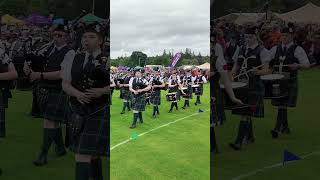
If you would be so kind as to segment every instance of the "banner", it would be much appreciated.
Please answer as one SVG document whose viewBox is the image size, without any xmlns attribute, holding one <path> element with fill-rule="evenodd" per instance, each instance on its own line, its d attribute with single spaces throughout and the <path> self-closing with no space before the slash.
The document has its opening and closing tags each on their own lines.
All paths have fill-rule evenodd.
<svg viewBox="0 0 320 180">
<path fill-rule="evenodd" d="M 173 57 L 171 67 L 175 67 L 175 66 L 180 59 L 182 55 L 181 53 L 178 53 Z"/>
</svg>

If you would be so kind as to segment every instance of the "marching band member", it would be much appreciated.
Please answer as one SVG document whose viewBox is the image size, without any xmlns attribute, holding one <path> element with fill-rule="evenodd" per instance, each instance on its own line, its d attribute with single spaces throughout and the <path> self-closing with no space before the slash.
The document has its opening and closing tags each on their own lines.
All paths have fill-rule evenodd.
<svg viewBox="0 0 320 180">
<path fill-rule="evenodd" d="M 248 103 L 250 107 L 242 109 L 237 114 L 241 115 L 241 119 L 239 124 L 239 128 L 237 137 L 234 143 L 228 144 L 235 150 L 240 150 L 243 142 L 245 139 L 249 143 L 253 143 L 255 139 L 254 138 L 253 132 L 252 117 L 264 117 L 264 86 L 260 76 L 269 73 L 268 67 L 269 59 L 269 55 L 268 51 L 263 46 L 259 45 L 257 35 L 257 27 L 252 27 L 247 29 L 245 33 L 246 39 L 246 46 L 238 47 L 233 57 L 235 63 L 232 72 L 234 76 L 240 68 L 240 74 L 245 71 L 245 79 L 248 83 L 249 88 L 248 93 Z"/>
<path fill-rule="evenodd" d="M 89 180 L 89 178 L 98 179 L 103 179 L 102 170 L 102 161 L 100 157 L 104 157 L 110 155 L 109 138 L 109 119 L 110 115 L 108 98 L 110 89 L 109 90 L 110 81 L 109 72 L 106 71 L 106 58 L 101 49 L 105 33 L 101 27 L 97 24 L 95 24 L 86 26 L 81 42 L 85 51 L 66 56 L 64 60 L 63 67 L 61 75 L 63 80 L 62 85 L 63 89 L 70 97 L 70 112 L 68 120 L 68 132 L 67 134 L 70 140 L 69 149 L 75 153 L 75 159 L 76 163 L 75 170 L 75 180 Z"/>
<path fill-rule="evenodd" d="M 207 83 L 207 81 L 205 77 L 202 72 L 198 69 L 196 69 L 196 76 L 192 77 L 192 80 L 193 84 L 199 85 L 199 87 L 198 92 L 195 92 L 196 97 L 197 96 L 195 104 L 197 106 L 199 104 L 201 104 L 200 98 L 203 94 L 203 84 Z"/>
<path fill-rule="evenodd" d="M 143 69 L 138 70 L 138 68 L 135 72 L 135 77 L 130 79 L 129 85 L 129 89 L 133 94 L 133 98 L 132 102 L 133 108 L 133 122 L 130 128 L 136 128 L 136 124 L 138 119 L 140 120 L 140 123 L 143 123 L 142 112 L 145 111 L 146 100 L 145 93 L 151 89 L 151 87 L 146 79 L 142 77 Z"/>
<path fill-rule="evenodd" d="M 123 83 L 120 82 L 119 85 L 122 92 L 123 106 L 122 112 L 119 114 L 124 114 L 127 107 L 128 111 L 131 111 L 130 101 L 132 100 L 132 94 L 130 90 L 129 89 L 129 83 L 132 78 L 133 78 L 131 73 L 131 69 L 127 69 L 127 73 L 125 77 L 124 75 Z"/>
<path fill-rule="evenodd" d="M 153 106 L 153 118 L 157 117 L 156 116 L 156 114 L 159 115 L 159 107 L 158 107 L 161 103 L 161 89 L 165 87 L 165 84 L 163 79 L 160 74 L 160 70 L 159 68 L 155 68 L 154 71 L 154 76 L 150 78 L 151 88 L 151 95 L 150 100 Z"/>
<path fill-rule="evenodd" d="M 179 76 L 178 77 L 175 70 L 172 75 L 170 77 L 168 83 L 169 93 L 175 93 L 175 99 L 172 103 L 171 101 L 171 106 L 169 112 L 170 114 L 175 106 L 176 110 L 178 110 L 178 106 L 177 103 L 180 99 L 180 94 L 179 90 L 181 85 L 181 82 Z"/>
<path fill-rule="evenodd" d="M 288 96 L 283 98 L 275 99 L 272 100 L 272 105 L 278 107 L 278 113 L 275 128 L 271 130 L 271 134 L 273 138 L 277 138 L 279 135 L 279 133 L 283 133 L 290 134 L 290 129 L 288 124 L 288 120 L 287 107 L 296 107 L 297 103 L 298 91 L 298 69 L 305 69 L 310 67 L 310 63 L 307 55 L 304 49 L 300 46 L 294 43 L 294 33 L 292 28 L 287 28 L 282 29 L 282 42 L 280 45 L 273 47 L 270 51 L 270 57 L 272 60 L 270 64 L 274 71 L 280 71 L 280 69 L 273 66 L 275 65 L 279 65 L 282 60 L 283 64 L 288 66 L 288 68 L 284 67 L 283 68 L 282 72 L 289 73 L 288 90 Z"/>
<path fill-rule="evenodd" d="M 186 70 L 185 75 L 184 74 L 182 82 L 184 87 L 187 88 L 185 94 L 182 90 L 183 96 L 185 98 L 184 107 L 183 105 L 182 109 L 186 109 L 185 108 L 190 106 L 189 101 L 191 98 L 192 100 L 192 78 L 190 70 Z"/>
<path fill-rule="evenodd" d="M 69 31 L 64 25 L 60 25 L 54 29 L 54 42 L 46 51 L 44 55 L 46 59 L 43 69 L 38 72 L 31 69 L 25 62 L 24 71 L 28 76 L 32 82 L 36 80 L 37 82 L 38 95 L 37 98 L 41 113 L 44 117 L 43 130 L 43 140 L 41 150 L 41 152 L 38 157 L 33 163 L 37 166 L 42 166 L 47 164 L 47 155 L 51 145 L 54 142 L 56 145 L 56 153 L 58 156 L 62 156 L 66 154 L 62 134 L 61 123 L 64 123 L 66 119 L 66 110 L 67 98 L 65 94 L 63 93 L 61 85 L 61 79 L 60 75 L 61 65 L 65 57 L 74 53 L 67 45 L 67 40 Z"/>
</svg>

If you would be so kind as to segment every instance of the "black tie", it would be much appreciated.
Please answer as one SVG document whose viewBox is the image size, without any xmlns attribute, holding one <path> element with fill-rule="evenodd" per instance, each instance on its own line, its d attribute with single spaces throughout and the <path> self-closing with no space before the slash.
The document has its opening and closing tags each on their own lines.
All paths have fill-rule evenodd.
<svg viewBox="0 0 320 180">
<path fill-rule="evenodd" d="M 93 60 L 94 56 L 93 58 L 93 55 L 89 55 L 88 60 L 88 61 L 85 66 L 84 69 L 85 70 L 83 71 L 90 72 Z"/>
</svg>

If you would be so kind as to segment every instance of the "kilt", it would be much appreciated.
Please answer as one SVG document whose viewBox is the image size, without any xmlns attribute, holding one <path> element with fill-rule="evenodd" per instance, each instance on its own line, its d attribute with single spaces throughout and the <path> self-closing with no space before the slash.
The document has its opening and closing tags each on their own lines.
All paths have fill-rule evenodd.
<svg viewBox="0 0 320 180">
<path fill-rule="evenodd" d="M 169 89 L 168 93 L 171 93 L 176 92 L 177 94 L 177 101 L 180 101 L 181 91 L 179 90 L 173 89 Z"/>
<path fill-rule="evenodd" d="M 41 114 L 45 117 L 43 118 L 52 121 L 65 123 L 67 118 L 68 110 L 68 96 L 64 93 L 62 89 L 53 89 L 38 87 L 38 104 L 40 108 Z"/>
<path fill-rule="evenodd" d="M 69 120 L 70 124 L 66 127 L 68 128 L 67 132 L 67 136 L 69 136 L 70 142 L 69 149 L 73 152 L 77 154 L 89 155 L 98 156 L 108 156 L 110 151 L 109 132 L 110 109 L 108 105 L 102 105 L 95 107 L 91 107 L 93 106 L 88 107 L 90 114 L 85 117 L 84 116 L 80 116 L 77 112 L 73 110 L 72 106 L 70 106 Z M 78 123 L 82 121 L 80 131 L 72 131 L 73 123 Z M 82 117 L 83 121 L 80 120 Z"/>
<path fill-rule="evenodd" d="M 195 93 L 195 95 L 200 96 L 204 95 L 203 94 L 203 84 L 200 84 L 198 93 Z"/>
<path fill-rule="evenodd" d="M 125 89 L 121 89 L 122 93 L 122 99 L 125 100 L 130 101 L 132 98 L 132 94 L 130 90 Z"/>
<path fill-rule="evenodd" d="M 215 106 L 213 112 L 213 121 L 216 122 L 222 122 L 226 120 L 226 117 L 224 107 L 224 101 L 223 92 L 219 87 L 216 91 L 215 98 L 216 96 Z"/>
<path fill-rule="evenodd" d="M 151 93 L 150 102 L 154 105 L 160 105 L 161 103 L 161 90 L 156 90 Z"/>
<path fill-rule="evenodd" d="M 296 77 L 294 78 L 290 78 L 288 82 L 288 96 L 283 98 L 277 99 L 273 99 L 271 102 L 272 105 L 275 106 L 295 107 L 296 107 L 297 103 L 298 93 L 298 78 Z"/>
<path fill-rule="evenodd" d="M 143 112 L 141 111 L 145 111 L 145 107 L 146 99 L 144 92 L 143 94 L 134 95 L 132 101 L 133 108 L 132 109 L 136 111 Z"/>
<path fill-rule="evenodd" d="M 236 109 L 232 110 L 232 114 L 242 115 L 260 118 L 264 117 L 264 94 L 265 90 L 264 89 L 264 85 L 261 79 L 260 80 L 260 76 L 252 76 L 254 77 L 250 77 L 249 82 L 248 97 L 247 101 L 249 102 L 243 102 L 246 104 L 250 105 L 251 107 Z"/>
<path fill-rule="evenodd" d="M 4 100 L 3 96 L 4 98 L 4 96 L 2 92 L 1 91 L 0 108 L 0 137 L 5 137 L 5 107 L 6 109 L 5 105 L 6 107 Z"/>
<path fill-rule="evenodd" d="M 191 85 L 188 85 L 188 86 L 189 99 L 192 99 L 193 97 L 193 90 Z"/>
</svg>

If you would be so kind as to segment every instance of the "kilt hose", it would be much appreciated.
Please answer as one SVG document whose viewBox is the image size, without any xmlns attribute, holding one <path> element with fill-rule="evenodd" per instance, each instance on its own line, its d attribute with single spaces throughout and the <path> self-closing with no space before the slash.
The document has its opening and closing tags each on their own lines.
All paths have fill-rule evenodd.
<svg viewBox="0 0 320 180">
<path fill-rule="evenodd" d="M 132 109 L 136 111 L 143 112 L 141 111 L 145 111 L 145 107 L 146 97 L 144 93 L 136 95 L 134 95 L 132 101 L 133 108 Z"/>
<path fill-rule="evenodd" d="M 62 89 L 45 88 L 38 86 L 38 91 L 37 89 L 38 95 L 38 99 L 37 97 L 39 108 L 40 106 L 40 111 L 44 118 L 45 119 L 56 122 L 65 123 L 67 118 L 68 104 L 68 96 L 64 93 Z"/>
<path fill-rule="evenodd" d="M 109 128 L 110 106 L 106 104 L 98 105 L 88 105 L 87 108 L 88 111 L 84 114 L 78 111 L 76 107 L 70 104 L 70 112 L 68 118 L 67 130 L 67 134 L 69 141 L 69 149 L 76 154 L 90 155 L 95 156 L 109 156 L 110 148 L 109 141 L 110 133 Z"/>
<path fill-rule="evenodd" d="M 161 90 L 154 90 L 151 94 L 150 101 L 153 105 L 157 105 L 157 106 L 161 105 Z"/>
</svg>

